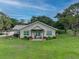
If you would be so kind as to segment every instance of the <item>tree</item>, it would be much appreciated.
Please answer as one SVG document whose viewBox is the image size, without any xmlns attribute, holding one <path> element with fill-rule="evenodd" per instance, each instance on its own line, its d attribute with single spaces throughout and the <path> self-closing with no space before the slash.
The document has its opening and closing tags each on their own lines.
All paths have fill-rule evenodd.
<svg viewBox="0 0 79 59">
<path fill-rule="evenodd" d="M 72 31 L 77 32 L 76 28 L 75 30 L 75 25 L 79 23 L 79 16 L 78 18 L 79 14 L 78 12 L 79 10 L 79 3 L 74 3 L 76 4 L 72 4 L 71 6 L 66 9 L 65 9 L 63 13 L 59 13 L 56 15 L 56 19 L 57 17 L 61 23 L 62 22 L 63 23 L 66 30 L 69 29 L 74 30 Z M 76 34 L 75 33 L 75 35 L 76 35 Z"/>
<path fill-rule="evenodd" d="M 0 29 L 5 30 L 10 28 L 12 23 L 12 20 L 11 22 L 10 17 L 5 14 L 6 13 L 0 12 Z"/>
<path fill-rule="evenodd" d="M 19 23 L 20 22 L 16 19 L 12 18 L 10 18 L 12 22 L 11 27 L 13 27 Z"/>
<path fill-rule="evenodd" d="M 67 16 L 63 13 L 64 14 L 58 13 L 55 17 L 59 19 L 58 22 L 59 20 L 60 24 L 61 22 L 64 27 L 65 32 L 67 32 L 68 27 L 69 29 L 69 24 L 68 19 L 64 16 Z"/>
<path fill-rule="evenodd" d="M 63 30 L 65 29 L 63 23 L 59 22 L 61 21 L 56 21 L 54 25 L 54 27 L 58 29 Z"/>
<path fill-rule="evenodd" d="M 17 21 L 19 20 L 17 20 L 13 18 L 11 18 L 4 13 L 2 12 L 0 12 L 0 30 L 5 30 L 9 29 L 13 27 L 20 22 Z"/>
<path fill-rule="evenodd" d="M 3 29 L 5 30 L 10 28 L 12 23 L 12 22 L 9 17 L 3 16 Z"/>
</svg>

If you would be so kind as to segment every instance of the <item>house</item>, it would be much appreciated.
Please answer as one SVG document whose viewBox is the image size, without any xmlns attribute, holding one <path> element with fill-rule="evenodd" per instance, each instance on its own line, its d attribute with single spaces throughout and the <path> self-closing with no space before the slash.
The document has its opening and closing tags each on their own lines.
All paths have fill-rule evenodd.
<svg viewBox="0 0 79 59">
<path fill-rule="evenodd" d="M 56 31 L 57 29 L 53 27 L 39 21 L 37 21 L 30 24 L 26 25 L 17 25 L 12 29 L 16 32 L 14 33 L 18 33 L 20 37 L 20 38 L 29 37 L 27 38 L 38 39 L 43 39 L 49 37 L 55 37 L 56 35 Z"/>
<path fill-rule="evenodd" d="M 20 34 L 20 29 L 24 28 L 24 27 L 28 25 L 17 25 L 15 26 L 14 26 L 13 30 L 15 34 L 21 35 Z"/>
</svg>

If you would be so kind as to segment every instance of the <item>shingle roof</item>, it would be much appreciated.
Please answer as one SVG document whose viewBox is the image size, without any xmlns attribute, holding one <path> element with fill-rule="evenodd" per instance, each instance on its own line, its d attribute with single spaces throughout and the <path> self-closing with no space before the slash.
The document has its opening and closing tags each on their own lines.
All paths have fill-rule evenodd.
<svg viewBox="0 0 79 59">
<path fill-rule="evenodd" d="M 48 25 L 44 23 L 39 21 L 34 21 L 36 22 L 31 23 L 21 29 L 27 28 L 25 27 L 30 26 L 32 26 L 34 24 L 39 23 L 46 26 L 56 30 L 58 30 L 58 29 Z"/>
<path fill-rule="evenodd" d="M 28 25 L 17 25 L 12 29 L 15 30 L 19 30 L 27 26 Z"/>
<path fill-rule="evenodd" d="M 15 30 L 20 30 L 24 28 L 26 28 L 26 27 L 31 25 L 31 26 L 36 23 L 39 23 L 44 25 L 53 29 L 57 30 L 59 30 L 55 28 L 46 24 L 39 21 L 36 21 L 36 22 L 28 24 L 29 25 L 17 25 L 12 29 Z"/>
</svg>

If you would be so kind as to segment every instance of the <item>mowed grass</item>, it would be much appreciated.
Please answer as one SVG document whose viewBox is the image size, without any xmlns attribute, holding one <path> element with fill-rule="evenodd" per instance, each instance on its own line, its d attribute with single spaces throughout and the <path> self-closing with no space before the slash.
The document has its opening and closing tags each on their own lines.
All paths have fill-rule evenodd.
<svg viewBox="0 0 79 59">
<path fill-rule="evenodd" d="M 0 59 L 79 59 L 79 37 L 76 37 L 68 35 L 63 34 L 63 35 L 58 36 L 57 39 L 42 41 L 33 41 L 23 40 L 16 38 L 0 38 Z"/>
</svg>

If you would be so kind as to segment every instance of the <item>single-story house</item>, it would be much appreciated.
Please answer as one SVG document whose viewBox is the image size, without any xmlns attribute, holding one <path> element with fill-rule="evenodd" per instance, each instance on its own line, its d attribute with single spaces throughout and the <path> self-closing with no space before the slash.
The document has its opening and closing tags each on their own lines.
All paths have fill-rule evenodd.
<svg viewBox="0 0 79 59">
<path fill-rule="evenodd" d="M 27 38 L 38 39 L 43 39 L 49 37 L 55 37 L 56 35 L 56 31 L 57 29 L 53 27 L 39 21 L 37 21 L 32 23 L 31 23 L 27 25 L 17 25 L 12 29 L 16 32 L 14 33 L 18 33 L 20 37 L 20 38 L 29 37 Z"/>
</svg>

